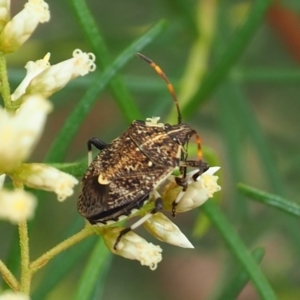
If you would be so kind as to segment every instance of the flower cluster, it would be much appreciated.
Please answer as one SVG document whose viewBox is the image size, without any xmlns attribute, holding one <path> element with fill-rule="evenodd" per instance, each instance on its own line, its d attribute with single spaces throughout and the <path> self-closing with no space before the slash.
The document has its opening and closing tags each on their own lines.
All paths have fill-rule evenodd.
<svg viewBox="0 0 300 300">
<path fill-rule="evenodd" d="M 9 88 L 2 77 L 0 89 L 5 106 L 0 108 L 0 218 L 16 223 L 31 219 L 34 215 L 37 200 L 31 193 L 24 191 L 23 186 L 54 192 L 61 201 L 73 194 L 73 188 L 78 182 L 76 178 L 48 165 L 40 163 L 26 163 L 42 135 L 48 115 L 52 109 L 52 104 L 47 98 L 64 87 L 71 80 L 79 76 L 83 76 L 95 70 L 95 56 L 91 53 L 85 53 L 80 50 L 75 49 L 71 58 L 54 65 L 50 65 L 50 52 L 41 59 L 27 62 L 25 66 L 27 72 L 25 77 L 12 94 L 8 93 Z M 42 0 L 28 0 L 23 10 L 12 18 L 10 18 L 10 0 L 0 0 L 0 58 L 9 53 L 17 51 L 31 35 L 39 23 L 49 22 L 50 16 L 48 4 Z M 213 175 L 220 168 L 212 167 L 202 174 L 195 181 L 196 170 L 186 174 L 188 186 L 185 192 L 176 183 L 174 176 L 170 176 L 162 187 L 162 191 L 152 191 L 156 199 L 161 194 L 164 209 L 171 211 L 175 200 L 177 213 L 185 212 L 200 206 L 216 192 L 221 189 L 217 182 L 218 176 Z M 125 228 L 104 226 L 100 233 L 109 249 L 114 253 L 129 259 L 134 259 L 154 270 L 162 259 L 161 248 L 148 242 L 133 232 L 128 232 L 120 238 L 120 233 Z M 152 214 L 148 211 L 141 211 L 142 218 L 136 223 L 135 227 L 141 224 L 155 237 L 160 240 L 183 248 L 193 248 L 193 246 L 176 225 L 160 212 Z M 146 120 L 146 126 L 159 127 L 164 126 L 156 116 Z M 2 187 L 6 177 L 10 177 L 15 189 L 11 190 Z M 28 299 L 22 295 L 15 294 L 7 296 L 3 294 L 0 299 Z M 1 65 L 0 70 L 4 70 L 5 66 Z"/>
<path fill-rule="evenodd" d="M 193 176 L 200 170 L 195 170 L 186 174 L 188 186 L 186 191 L 182 193 L 182 187 L 178 186 L 173 175 L 169 177 L 161 193 L 164 210 L 172 211 L 174 200 L 177 204 L 176 209 L 176 213 L 182 213 L 201 206 L 204 202 L 213 197 L 213 194 L 222 188 L 217 184 L 218 176 L 213 174 L 221 168 L 217 167 L 212 167 L 199 176 L 194 181 Z M 155 270 L 162 258 L 161 254 L 162 250 L 159 246 L 155 246 L 132 232 L 125 233 L 117 244 L 117 249 L 115 248 L 117 239 L 119 239 L 119 235 L 123 228 L 119 227 L 113 227 L 100 231 L 108 248 L 114 253 L 129 259 L 134 259 L 139 261 L 143 265 L 149 266 L 151 270 Z M 143 224 L 147 231 L 159 240 L 173 245 L 185 248 L 194 248 L 187 238 L 174 223 L 161 212 L 153 214 L 148 213 L 138 222 Z M 159 194 L 155 191 L 156 196 Z"/>
<path fill-rule="evenodd" d="M 19 292 L 15 292 L 8 290 L 4 292 L 0 295 L 0 300 L 30 300 L 29 296 Z"/>
<path fill-rule="evenodd" d="M 118 244 L 117 251 L 115 248 L 115 243 L 120 233 L 124 228 L 118 227 L 114 227 L 110 230 L 107 230 L 103 235 L 104 241 L 108 248 L 114 253 L 128 259 L 136 260 L 140 261 L 141 265 L 149 266 L 151 270 L 155 270 L 158 264 L 162 259 L 161 253 L 162 249 L 158 246 L 156 246 L 151 243 L 149 243 L 138 235 L 133 232 L 129 232 L 124 235 Z"/>
<path fill-rule="evenodd" d="M 51 66 L 49 61 L 50 57 L 49 53 L 42 59 L 35 61 L 29 61 L 25 66 L 27 73 L 24 79 L 8 99 L 3 95 L 5 107 L 0 107 L 0 212 L 0 218 L 16 223 L 32 218 L 37 204 L 36 198 L 30 193 L 23 190 L 23 186 L 54 192 L 61 201 L 73 194 L 73 188 L 79 182 L 76 178 L 55 168 L 45 164 L 37 163 L 24 163 L 31 155 L 43 132 L 47 117 L 52 109 L 52 104 L 47 98 L 57 91 L 61 89 L 71 80 L 79 76 L 83 76 L 95 70 L 95 56 L 90 53 L 85 53 L 78 49 L 73 52 L 73 57 L 67 60 Z M 2 0 L 0 4 L 0 51 L 3 55 L 16 51 L 31 35 L 39 23 L 49 22 L 50 14 L 47 3 L 42 0 L 29 0 L 22 11 L 10 19 L 10 0 Z M 15 190 L 10 190 L 3 188 L 5 176 L 11 177 Z"/>
<path fill-rule="evenodd" d="M 0 50 L 4 53 L 8 53 L 15 52 L 21 45 L 25 43 L 32 33 L 36 28 L 39 23 L 43 23 L 49 21 L 50 15 L 48 4 L 42 0 L 30 0 L 25 4 L 24 9 L 15 16 L 9 21 L 10 1 L 8 0 L 1 1 L 1 6 L 0 10 L 1 14 L 1 21 L 2 25 L 0 37 Z"/>
</svg>

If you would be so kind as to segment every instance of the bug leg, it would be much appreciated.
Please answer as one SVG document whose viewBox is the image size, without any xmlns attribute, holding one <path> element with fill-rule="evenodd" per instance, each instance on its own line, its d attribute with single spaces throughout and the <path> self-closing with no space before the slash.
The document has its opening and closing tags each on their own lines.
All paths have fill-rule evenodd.
<svg viewBox="0 0 300 300">
<path fill-rule="evenodd" d="M 176 184 L 182 187 L 182 191 L 178 194 L 177 198 L 173 201 L 172 206 L 172 216 L 175 217 L 176 215 L 176 207 L 180 201 L 188 187 L 188 183 L 186 178 L 184 177 L 175 177 Z"/>
<path fill-rule="evenodd" d="M 180 167 L 184 172 L 180 172 L 184 175 L 181 177 L 176 177 L 174 178 L 177 185 L 182 187 L 182 191 L 180 192 L 175 200 L 172 204 L 172 214 L 174 218 L 176 215 L 176 207 L 182 198 L 184 194 L 188 187 L 189 183 L 191 183 L 191 179 L 187 179 L 186 177 L 186 170 L 187 166 L 195 167 L 199 169 L 198 172 L 196 169 L 196 173 L 194 173 L 191 177 L 193 181 L 197 181 L 198 177 L 202 174 L 209 169 L 209 165 L 205 162 L 201 161 L 194 161 L 190 160 L 190 161 L 187 160 L 182 163 Z"/>
<path fill-rule="evenodd" d="M 102 150 L 106 148 L 108 145 L 108 144 L 101 140 L 95 137 L 93 137 L 89 139 L 87 143 L 88 151 L 91 151 L 92 149 L 92 145 L 96 147 L 98 150 Z"/>
<path fill-rule="evenodd" d="M 106 148 L 108 145 L 103 141 L 95 137 L 91 137 L 87 142 L 88 154 L 88 164 L 89 166 L 92 161 L 92 145 L 96 147 L 98 150 L 102 150 Z"/>
<path fill-rule="evenodd" d="M 209 164 L 203 161 L 193 160 L 188 160 L 184 161 L 181 161 L 180 163 L 180 167 L 188 167 L 199 168 L 199 175 L 200 175 L 209 169 Z"/>
<path fill-rule="evenodd" d="M 163 206 L 162 199 L 157 191 L 154 191 L 154 194 L 156 198 L 155 201 L 155 206 L 151 211 L 141 218 L 136 222 L 129 227 L 122 230 L 119 234 L 114 245 L 114 249 L 117 250 L 117 246 L 123 236 L 129 232 L 135 229 L 141 225 L 146 221 L 152 217 L 153 215 L 154 214 L 159 211 L 162 210 Z"/>
<path fill-rule="evenodd" d="M 193 181 L 197 181 L 197 179 L 198 177 L 209 169 L 209 165 L 205 162 L 201 162 L 201 165 L 199 167 L 199 171 L 194 174 L 193 175 L 192 177 Z"/>
</svg>

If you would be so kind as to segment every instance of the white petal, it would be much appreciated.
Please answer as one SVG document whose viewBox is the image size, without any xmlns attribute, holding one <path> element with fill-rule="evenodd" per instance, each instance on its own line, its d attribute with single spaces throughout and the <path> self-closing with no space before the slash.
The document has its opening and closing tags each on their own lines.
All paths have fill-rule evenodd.
<svg viewBox="0 0 300 300">
<path fill-rule="evenodd" d="M 0 32 L 9 20 L 10 16 L 10 0 L 0 0 Z"/>
<path fill-rule="evenodd" d="M 216 166 L 215 167 L 211 167 L 200 176 L 202 176 L 204 174 L 210 175 L 214 175 L 214 173 L 215 173 L 222 167 Z"/>
<path fill-rule="evenodd" d="M 114 245 L 118 236 L 119 236 L 120 231 L 124 228 L 115 227 L 111 228 L 109 227 L 103 236 L 105 243 L 110 250 L 117 255 L 119 255 L 128 259 L 136 260 L 140 261 L 141 265 L 149 266 L 151 270 L 155 270 L 157 268 L 157 264 L 163 259 L 161 254 L 162 250 L 160 247 L 147 242 L 147 241 L 131 231 L 122 236 L 121 240 L 117 245 L 117 250 L 114 249 Z"/>
<path fill-rule="evenodd" d="M 13 52 L 19 48 L 31 35 L 39 23 L 47 22 L 50 18 L 50 13 L 48 8 L 48 4 L 42 0 L 29 0 L 25 5 L 24 9 L 11 19 L 5 26 L 3 30 L 0 35 L 0 48 L 4 53 L 8 53 Z"/>
<path fill-rule="evenodd" d="M 83 76 L 90 72 L 94 71 L 96 67 L 94 62 L 95 58 L 94 54 L 82 52 L 82 51 L 78 49 L 73 52 L 73 58 L 64 61 L 54 65 L 42 72 L 33 79 L 30 83 L 26 91 L 26 94 L 40 94 L 46 97 L 48 97 L 57 91 L 61 89 L 71 80 L 79 76 Z"/>
<path fill-rule="evenodd" d="M 31 219 L 33 217 L 37 202 L 35 197 L 31 194 L 22 190 L 16 190 L 10 191 L 2 189 L 0 192 L 0 218 L 5 219 L 13 223 L 18 223 L 22 221 Z"/>
<path fill-rule="evenodd" d="M 217 184 L 218 176 L 212 175 L 220 169 L 220 167 L 210 167 L 208 170 L 199 176 L 195 182 L 192 176 L 198 172 L 198 170 L 194 170 L 188 173 L 186 177 L 187 178 L 188 186 L 186 191 L 182 193 L 182 188 L 176 184 L 174 179 L 170 175 L 169 182 L 165 187 L 162 193 L 163 203 L 165 210 L 171 210 L 174 200 L 177 203 L 176 212 L 185 212 L 200 206 L 206 201 L 213 196 L 214 193 L 221 190 L 221 187 Z"/>
<path fill-rule="evenodd" d="M 3 187 L 5 180 L 6 175 L 5 174 L 1 174 L 3 175 L 0 175 L 0 189 Z"/>
<path fill-rule="evenodd" d="M 23 184 L 33 188 L 54 192 L 57 194 L 59 201 L 62 201 L 73 194 L 75 185 L 78 184 L 78 180 L 71 175 L 61 171 L 53 167 L 44 164 L 32 163 L 30 164 L 22 164 L 12 175 L 13 179 L 23 183 Z"/>
<path fill-rule="evenodd" d="M 32 79 L 35 77 L 50 66 L 49 60 L 50 56 L 50 53 L 47 53 L 44 58 L 36 61 L 35 62 L 31 61 L 27 62 L 26 66 L 24 67 L 27 69 L 27 73 L 20 85 L 19 85 L 11 96 L 11 100 L 14 101 L 21 97 L 25 93 L 28 86 Z"/>
<path fill-rule="evenodd" d="M 44 128 L 46 118 L 52 107 L 50 102 L 39 96 L 31 96 L 26 98 L 24 102 L 16 113 L 12 115 L 3 109 L 0 108 L 0 157 L 1 157 L 0 164 L 0 173 L 10 173 L 24 161 L 29 157 L 33 149 L 40 137 Z"/>
<path fill-rule="evenodd" d="M 158 239 L 164 242 L 177 246 L 185 248 L 194 248 L 193 246 L 187 238 L 174 223 L 169 220 L 164 214 L 159 212 L 155 214 L 148 220 L 143 224 L 144 226 L 149 232 L 151 234 Z"/>
</svg>

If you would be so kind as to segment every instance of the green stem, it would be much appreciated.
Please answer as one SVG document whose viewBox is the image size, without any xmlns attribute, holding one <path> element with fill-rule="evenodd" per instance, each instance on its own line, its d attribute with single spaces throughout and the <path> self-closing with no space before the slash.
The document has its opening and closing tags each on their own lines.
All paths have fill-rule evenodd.
<svg viewBox="0 0 300 300">
<path fill-rule="evenodd" d="M 86 225 L 85 228 L 80 231 L 64 241 L 57 245 L 53 248 L 42 255 L 37 259 L 30 264 L 30 268 L 32 272 L 33 273 L 44 266 L 46 264 L 53 258 L 58 254 L 69 248 L 75 244 L 79 242 L 85 238 L 95 233 L 94 229 L 90 226 Z"/>
<path fill-rule="evenodd" d="M 0 273 L 1 273 L 4 280 L 14 291 L 19 291 L 20 287 L 18 282 L 14 276 L 3 262 L 0 259 Z"/>
<path fill-rule="evenodd" d="M 28 233 L 27 222 L 23 221 L 19 223 L 19 232 L 20 242 L 21 262 L 21 284 L 20 291 L 28 295 L 30 290 L 31 277 L 31 273 L 29 269 L 29 264 L 30 260 L 29 255 L 29 242 Z"/>
<path fill-rule="evenodd" d="M 0 91 L 3 98 L 4 105 L 7 110 L 9 110 L 13 111 L 13 107 L 10 95 L 10 88 L 8 80 L 7 72 L 6 61 L 5 56 L 2 54 L 0 54 Z"/>
</svg>

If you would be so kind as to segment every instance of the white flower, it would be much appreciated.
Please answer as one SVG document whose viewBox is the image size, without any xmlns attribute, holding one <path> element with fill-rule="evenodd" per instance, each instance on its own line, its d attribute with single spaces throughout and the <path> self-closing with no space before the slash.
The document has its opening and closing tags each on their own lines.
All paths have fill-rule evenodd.
<svg viewBox="0 0 300 300">
<path fill-rule="evenodd" d="M 0 35 L 0 48 L 2 52 L 7 53 L 13 52 L 19 48 L 31 35 L 39 23 L 43 23 L 49 21 L 50 15 L 48 4 L 42 0 L 29 0 L 25 5 L 23 10 L 11 19 L 5 26 L 3 30 Z"/>
<path fill-rule="evenodd" d="M 14 292 L 10 290 L 5 290 L 0 296 L 0 300 L 30 300 L 29 296 L 19 292 Z"/>
<path fill-rule="evenodd" d="M 31 194 L 25 191 L 20 189 L 16 189 L 12 191 L 2 189 L 0 192 L 0 218 L 8 220 L 13 223 L 18 223 L 21 221 L 27 220 L 32 218 L 36 207 L 36 198 Z"/>
<path fill-rule="evenodd" d="M 0 107 L 0 170 L 0 174 L 13 172 L 12 171 L 21 164 L 21 162 L 27 159 L 31 153 L 35 145 L 39 139 L 43 130 L 47 115 L 51 109 L 51 103 L 39 96 L 31 96 L 26 98 L 24 102 L 15 114 L 11 114 Z"/>
<path fill-rule="evenodd" d="M 5 180 L 6 175 L 5 174 L 1 174 L 3 175 L 0 175 L 0 189 L 3 187 Z"/>
<path fill-rule="evenodd" d="M 123 228 L 117 227 L 109 228 L 103 235 L 104 241 L 107 246 L 114 254 L 122 256 L 128 259 L 136 260 L 140 261 L 141 265 L 149 266 L 151 270 L 155 270 L 157 268 L 157 264 L 163 259 L 161 254 L 162 250 L 160 247 L 147 242 L 146 240 L 131 231 L 123 235 L 121 239 L 117 245 L 117 250 L 114 249 L 115 242 L 120 232 Z"/>
<path fill-rule="evenodd" d="M 14 101 L 21 97 L 26 91 L 26 89 L 33 78 L 46 69 L 50 66 L 49 60 L 50 56 L 50 53 L 47 53 L 44 58 L 36 61 L 35 62 L 31 61 L 27 62 L 26 66 L 25 64 L 25 69 L 27 69 L 27 73 L 20 85 L 19 85 L 11 96 L 11 100 Z"/>
<path fill-rule="evenodd" d="M 146 118 L 145 124 L 147 125 L 145 126 L 152 127 L 163 127 L 166 125 L 162 123 L 158 123 L 158 122 L 160 118 L 161 117 L 153 117 L 151 118 Z"/>
<path fill-rule="evenodd" d="M 150 219 L 143 223 L 144 226 L 149 232 L 151 234 L 161 241 L 177 246 L 185 248 L 194 248 L 193 246 L 186 237 L 173 222 L 170 221 L 165 215 L 160 212 L 156 212 Z"/>
<path fill-rule="evenodd" d="M 73 58 L 64 61 L 54 65 L 48 68 L 32 79 L 26 91 L 26 94 L 40 94 L 46 97 L 48 97 L 57 91 L 63 88 L 70 80 L 75 78 L 79 76 L 83 76 L 95 70 L 96 66 L 94 62 L 95 58 L 94 54 L 90 53 L 85 53 L 78 49 L 73 51 Z"/>
<path fill-rule="evenodd" d="M 30 187 L 47 191 L 56 192 L 59 201 L 62 201 L 73 194 L 73 190 L 74 186 L 78 183 L 77 179 L 71 175 L 61 171 L 53 167 L 43 164 L 33 163 L 28 164 L 21 164 L 19 168 L 11 175 L 14 181 L 19 182 Z"/>
<path fill-rule="evenodd" d="M 0 0 L 0 32 L 9 20 L 10 16 L 10 0 Z"/>
<path fill-rule="evenodd" d="M 182 193 L 182 187 L 177 185 L 172 176 L 170 179 L 171 183 L 167 184 L 163 191 L 162 195 L 164 208 L 168 210 L 172 210 L 172 205 L 174 201 L 177 203 L 176 210 L 177 213 L 185 212 L 200 206 L 206 201 L 213 196 L 214 193 L 221 190 L 221 187 L 217 184 L 218 176 L 212 175 L 221 168 L 219 167 L 210 167 L 209 169 L 198 177 L 196 182 L 191 177 L 199 171 L 197 170 L 192 171 L 187 174 L 188 187 L 186 191 Z"/>
</svg>

